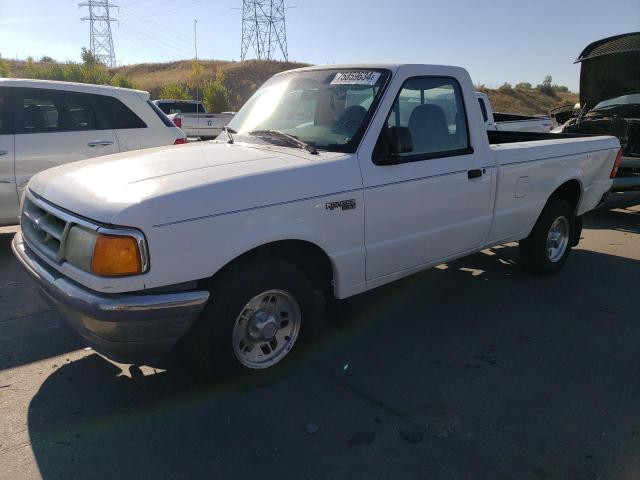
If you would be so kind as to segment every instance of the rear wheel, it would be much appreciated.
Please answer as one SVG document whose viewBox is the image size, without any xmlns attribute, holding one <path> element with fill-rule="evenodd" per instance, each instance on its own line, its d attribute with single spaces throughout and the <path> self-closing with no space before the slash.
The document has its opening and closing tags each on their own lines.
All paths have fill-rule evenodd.
<svg viewBox="0 0 640 480">
<path fill-rule="evenodd" d="M 312 284 L 299 268 L 289 263 L 277 260 L 268 260 L 233 269 L 217 279 L 212 289 L 212 298 L 203 311 L 192 333 L 193 352 L 198 363 L 207 371 L 229 372 L 245 369 L 255 370 L 271 368 L 285 360 L 311 334 L 320 310 Z"/>
<path fill-rule="evenodd" d="M 552 274 L 560 270 L 569 256 L 574 238 L 575 218 L 574 212 L 568 203 L 562 200 L 552 198 L 547 203 L 529 236 L 525 239 L 520 241 L 519 248 L 521 261 L 525 269 L 535 274 L 544 275 Z"/>
</svg>

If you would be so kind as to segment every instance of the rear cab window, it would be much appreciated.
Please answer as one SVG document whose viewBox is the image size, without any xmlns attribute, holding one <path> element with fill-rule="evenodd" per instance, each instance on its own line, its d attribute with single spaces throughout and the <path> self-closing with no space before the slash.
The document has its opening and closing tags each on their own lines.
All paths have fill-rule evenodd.
<svg viewBox="0 0 640 480">
<path fill-rule="evenodd" d="M 190 102 L 184 102 L 176 101 L 174 102 L 159 102 L 157 106 L 167 115 L 173 114 L 190 113 L 205 113 L 202 105 L 198 103 Z"/>
<path fill-rule="evenodd" d="M 487 110 L 484 99 L 482 98 L 478 98 L 479 103 L 482 113 L 484 121 L 486 122 L 488 121 L 488 117 Z"/>
</svg>

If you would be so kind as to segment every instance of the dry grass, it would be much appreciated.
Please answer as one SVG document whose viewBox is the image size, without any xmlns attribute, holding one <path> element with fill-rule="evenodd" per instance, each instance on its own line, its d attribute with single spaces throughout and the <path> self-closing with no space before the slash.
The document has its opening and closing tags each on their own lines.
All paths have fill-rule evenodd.
<svg viewBox="0 0 640 480">
<path fill-rule="evenodd" d="M 235 62 L 216 60 L 201 60 L 204 80 L 214 79 L 219 69 L 224 74 L 224 83 L 228 90 L 232 108 L 236 111 L 262 83 L 276 73 L 306 65 L 301 63 L 273 61 L 257 61 Z M 513 89 L 509 90 L 495 90 L 478 86 L 478 90 L 488 93 L 494 111 L 522 114 L 547 114 L 552 109 L 559 106 L 578 102 L 578 95 L 574 93 L 558 93 L 551 95 L 544 94 L 534 89 L 528 90 Z M 120 72 L 132 78 L 140 89 L 149 91 L 154 98 L 158 96 L 162 86 L 171 83 L 188 83 L 192 67 L 191 59 L 165 63 L 150 63 L 129 65 L 116 68 L 114 72 Z M 26 62 L 7 60 L 15 77 L 22 76 Z"/>
<path fill-rule="evenodd" d="M 493 111 L 497 112 L 512 113 L 526 115 L 548 114 L 550 110 L 559 106 L 569 104 L 573 105 L 579 101 L 577 93 L 569 92 L 561 92 L 550 95 L 542 93 L 534 89 L 522 90 L 517 89 L 505 90 L 496 90 L 479 87 L 478 90 L 485 93 L 489 96 Z"/>
</svg>

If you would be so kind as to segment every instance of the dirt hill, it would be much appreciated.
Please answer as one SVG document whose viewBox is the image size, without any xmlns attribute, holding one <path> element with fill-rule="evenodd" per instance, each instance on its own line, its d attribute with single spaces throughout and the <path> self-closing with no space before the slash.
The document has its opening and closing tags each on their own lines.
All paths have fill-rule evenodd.
<svg viewBox="0 0 640 480">
<path fill-rule="evenodd" d="M 261 84 L 274 74 L 286 70 L 307 65 L 302 63 L 271 61 L 256 61 L 236 62 L 212 60 L 201 60 L 204 79 L 214 78 L 217 72 L 222 72 L 224 79 L 224 83 L 228 90 L 232 108 L 236 111 Z M 494 111 L 524 114 L 547 114 L 551 109 L 561 105 L 574 104 L 578 101 L 578 95 L 570 92 L 560 92 L 549 95 L 534 89 L 490 89 L 483 87 L 477 88 L 489 95 Z M 130 77 L 140 89 L 149 91 L 153 98 L 157 98 L 163 86 L 170 83 L 188 83 L 192 69 L 192 60 L 174 62 L 127 65 L 114 69 L 113 73 L 121 73 Z M 24 76 L 26 61 L 8 61 L 12 70 L 12 76 L 19 77 Z"/>
</svg>

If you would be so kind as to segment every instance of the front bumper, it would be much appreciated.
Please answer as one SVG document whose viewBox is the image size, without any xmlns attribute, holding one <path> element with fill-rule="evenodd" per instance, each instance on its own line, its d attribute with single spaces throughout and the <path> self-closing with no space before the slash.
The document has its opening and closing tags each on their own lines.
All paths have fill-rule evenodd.
<svg viewBox="0 0 640 480">
<path fill-rule="evenodd" d="M 12 248 L 16 257 L 37 282 L 44 297 L 98 353 L 121 363 L 145 363 L 159 360 L 171 350 L 178 339 L 188 331 L 209 298 L 209 291 L 191 291 L 155 294 L 147 293 L 119 294 L 105 294 L 91 291 L 68 279 L 49 267 L 25 244 L 19 231 L 13 239 Z"/>
</svg>

